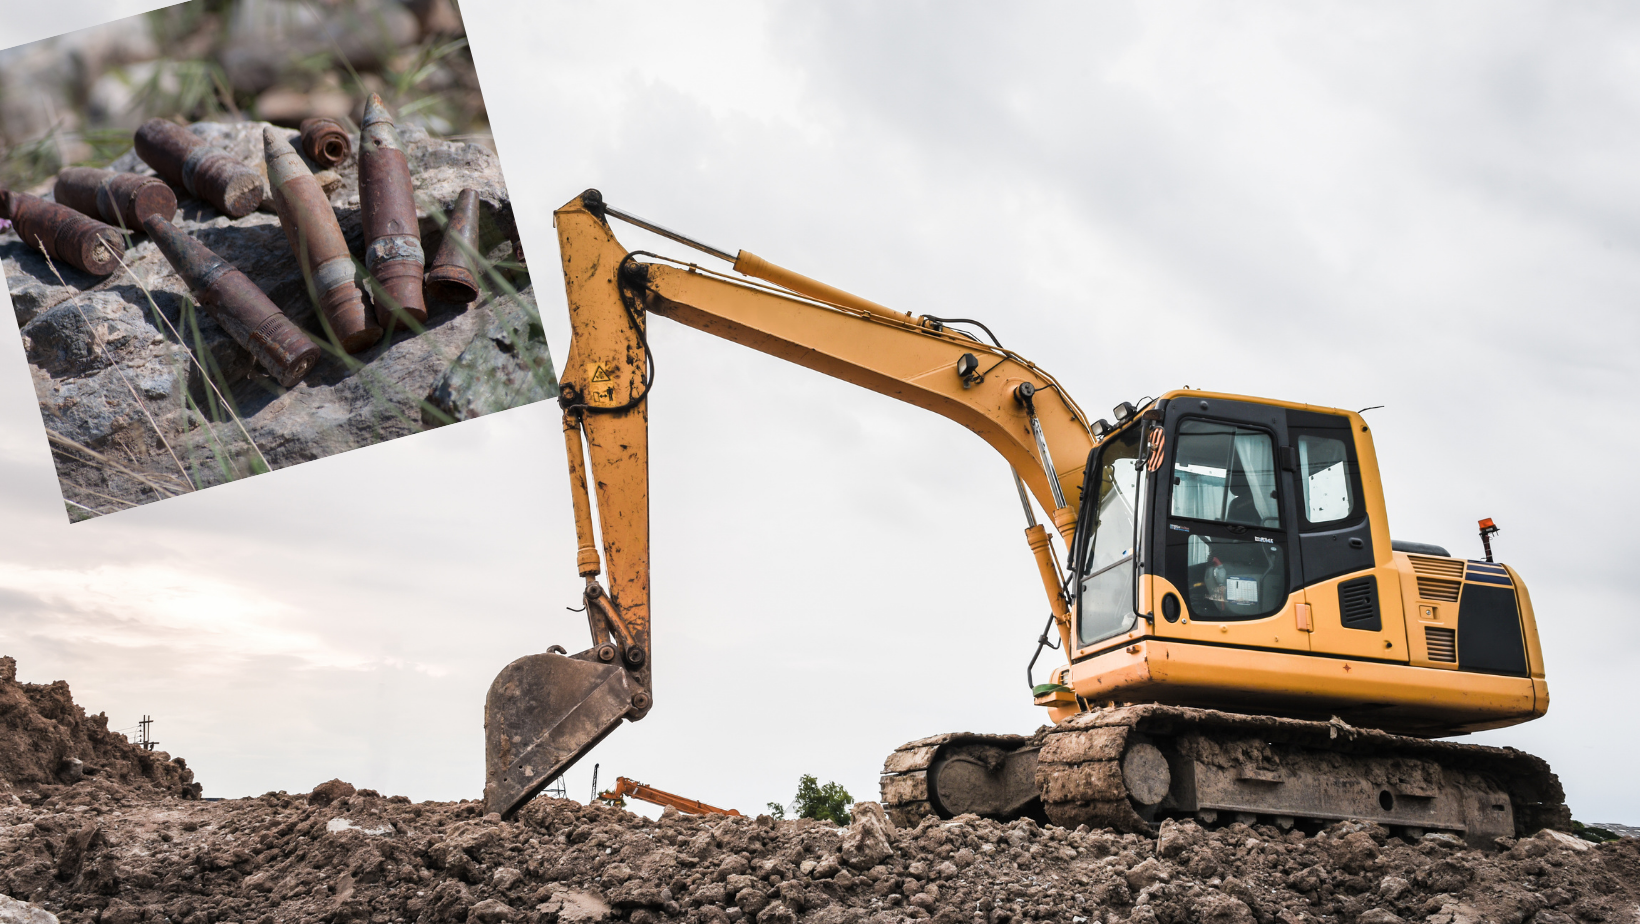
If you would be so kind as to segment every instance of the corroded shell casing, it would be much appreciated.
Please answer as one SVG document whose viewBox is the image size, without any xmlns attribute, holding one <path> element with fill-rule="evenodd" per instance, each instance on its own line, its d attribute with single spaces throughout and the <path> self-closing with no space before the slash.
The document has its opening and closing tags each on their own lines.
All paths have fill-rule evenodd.
<svg viewBox="0 0 1640 924">
<path fill-rule="evenodd" d="M 476 190 L 467 188 L 462 190 L 453 207 L 440 245 L 426 274 L 425 288 L 429 296 L 437 300 L 461 304 L 475 301 L 480 292 L 469 254 L 476 253 L 478 224 L 478 195 Z"/>
<path fill-rule="evenodd" d="M 366 242 L 365 264 L 381 288 L 375 299 L 375 317 L 380 326 L 392 330 L 399 312 L 419 326 L 428 317 L 421 287 L 425 257 L 421 246 L 412 179 L 402 142 L 392 119 L 379 97 L 373 93 L 364 106 L 359 156 L 360 203 Z"/>
<path fill-rule="evenodd" d="M 151 215 L 142 226 L 177 273 L 192 291 L 204 310 L 240 344 L 283 386 L 289 388 L 304 377 L 321 357 L 321 349 L 236 267 L 169 222 Z"/>
<path fill-rule="evenodd" d="M 56 179 L 53 194 L 57 202 L 105 223 L 131 231 L 140 231 L 149 215 L 159 215 L 163 221 L 172 221 L 177 209 L 177 199 L 171 187 L 158 177 L 83 167 L 70 167 L 61 171 Z"/>
<path fill-rule="evenodd" d="M 144 123 L 135 133 L 134 146 L 139 157 L 175 188 L 182 189 L 232 218 L 239 218 L 249 214 L 262 203 L 264 183 L 256 171 L 209 144 L 185 128 L 163 119 L 155 118 Z"/>
<path fill-rule="evenodd" d="M 329 200 L 302 159 L 284 137 L 272 128 L 264 129 L 264 147 L 273 202 L 292 251 L 296 256 L 330 332 L 346 352 L 355 354 L 378 342 L 383 331 L 367 314 L 357 280 L 354 262 Z"/>
<path fill-rule="evenodd" d="M 303 120 L 299 125 L 301 149 L 308 159 L 322 167 L 333 167 L 343 162 L 352 152 L 352 141 L 347 129 L 338 120 L 327 117 L 314 117 Z"/>
<path fill-rule="evenodd" d="M 0 190 L 0 217 L 11 221 L 15 231 L 30 249 L 43 248 L 49 258 L 61 261 L 91 275 L 108 276 L 117 269 L 126 249 L 125 239 L 119 230 L 61 204 L 16 191 Z"/>
</svg>

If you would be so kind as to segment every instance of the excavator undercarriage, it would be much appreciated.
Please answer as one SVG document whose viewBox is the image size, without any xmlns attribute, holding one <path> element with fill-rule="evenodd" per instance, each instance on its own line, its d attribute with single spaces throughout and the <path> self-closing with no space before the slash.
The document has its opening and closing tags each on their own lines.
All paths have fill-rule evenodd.
<svg viewBox="0 0 1640 924">
<path fill-rule="evenodd" d="M 891 753 L 881 776 L 882 803 L 898 825 L 914 825 L 930 814 L 946 819 L 966 812 L 1003 820 L 1028 816 L 1071 828 L 1083 824 L 1143 833 L 1165 818 L 1194 818 L 1203 823 L 1269 823 L 1288 830 L 1346 819 L 1370 820 L 1411 836 L 1440 831 L 1459 835 L 1475 846 L 1490 846 L 1492 839 L 1571 824 L 1560 782 L 1542 759 L 1516 750 L 1400 736 L 1344 724 L 1156 705 L 1097 708 L 1030 736 L 952 734 L 912 741 Z"/>
</svg>

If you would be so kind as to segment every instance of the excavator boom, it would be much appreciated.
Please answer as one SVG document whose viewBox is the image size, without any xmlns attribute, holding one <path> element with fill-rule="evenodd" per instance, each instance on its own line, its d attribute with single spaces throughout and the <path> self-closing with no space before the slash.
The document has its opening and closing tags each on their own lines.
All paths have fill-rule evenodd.
<svg viewBox="0 0 1640 924">
<path fill-rule="evenodd" d="M 647 396 L 652 374 L 646 331 L 649 316 L 658 315 L 940 414 L 966 426 L 1002 454 L 1068 546 L 1074 534 L 1084 462 L 1094 443 L 1086 417 L 1054 378 L 1014 351 L 972 336 L 942 319 L 899 313 L 739 251 L 734 268 L 769 284 L 736 278 L 650 254 L 631 254 L 616 240 L 606 216 L 631 217 L 607 208 L 591 189 L 555 213 L 572 332 L 559 385 L 578 541 L 578 571 L 586 580 L 585 602 L 593 644 L 581 653 L 539 653 L 515 660 L 494 680 L 486 701 L 486 808 L 508 817 L 624 720 L 641 720 L 652 704 L 650 669 Z M 1063 640 L 1069 639 L 1069 621 L 1046 528 L 1033 522 L 1027 533 Z M 642 225 L 694 246 L 692 241 L 639 220 Z M 594 537 L 591 510 L 595 496 L 600 536 Z"/>
</svg>

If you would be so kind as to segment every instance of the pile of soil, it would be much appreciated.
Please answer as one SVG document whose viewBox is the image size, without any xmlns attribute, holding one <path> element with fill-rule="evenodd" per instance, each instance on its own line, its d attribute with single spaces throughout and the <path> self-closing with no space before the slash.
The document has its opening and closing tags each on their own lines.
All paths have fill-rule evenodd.
<svg viewBox="0 0 1640 924">
<path fill-rule="evenodd" d="M 1081 924 L 1268 924 L 1306 921 L 1378 924 L 1423 920 L 1429 924 L 1632 922 L 1640 916 L 1640 840 L 1628 838 L 1597 845 L 1551 830 L 1479 851 L 1444 833 L 1405 843 L 1374 824 L 1340 822 L 1315 835 L 1235 824 L 1208 830 L 1192 822 L 1164 822 L 1157 837 L 964 817 L 896 829 L 875 803 L 858 804 L 852 824 L 666 813 L 656 822 L 616 808 L 541 797 L 505 823 L 473 801 L 418 804 L 333 780 L 306 794 L 269 793 L 258 797 L 206 803 L 104 771 L 69 784 L 35 784 L 0 798 L 0 891 L 35 904 L 66 922 L 213 924 L 457 922 L 559 924 L 622 920 L 640 924 L 679 920 L 707 924 L 887 924 L 931 917 L 936 924 L 1022 924 L 1029 919 Z"/>
<path fill-rule="evenodd" d="M 0 802 L 9 801 L 5 794 L 20 792 L 33 802 L 49 801 L 60 791 L 87 778 L 109 784 L 111 788 L 143 799 L 172 795 L 187 799 L 198 798 L 201 790 L 182 757 L 173 759 L 166 752 L 145 750 L 131 743 L 124 735 L 109 731 L 107 714 L 89 716 L 74 702 L 68 683 L 26 684 L 16 683 L 16 661 L 10 657 L 0 657 Z"/>
</svg>

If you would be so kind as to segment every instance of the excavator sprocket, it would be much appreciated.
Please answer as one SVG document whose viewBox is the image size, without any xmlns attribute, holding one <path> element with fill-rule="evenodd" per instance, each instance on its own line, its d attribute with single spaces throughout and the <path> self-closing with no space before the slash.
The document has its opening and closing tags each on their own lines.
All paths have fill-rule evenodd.
<svg viewBox="0 0 1640 924">
<path fill-rule="evenodd" d="M 1085 824 L 1143 833 L 1167 816 L 1292 826 L 1346 819 L 1365 819 L 1413 834 L 1446 830 L 1484 847 L 1496 836 L 1517 836 L 1544 828 L 1569 829 L 1570 819 L 1559 780 L 1542 759 L 1513 749 L 1415 738 L 1351 726 L 1336 719 L 1324 722 L 1160 705 L 1113 706 L 1082 714 L 1027 739 L 1017 736 L 945 735 L 913 741 L 890 754 L 881 779 L 883 802 L 897 824 L 914 824 L 928 813 L 950 818 L 977 805 L 1007 802 L 1018 809 L 976 813 L 1004 819 L 1037 812 L 1065 828 Z M 983 751 L 1008 747 L 1017 741 L 1001 760 Z M 975 776 L 986 766 L 992 768 L 987 784 Z M 1029 785 L 1020 776 L 1026 764 L 1032 769 Z M 1026 784 L 1040 802 L 1027 801 Z"/>
</svg>

